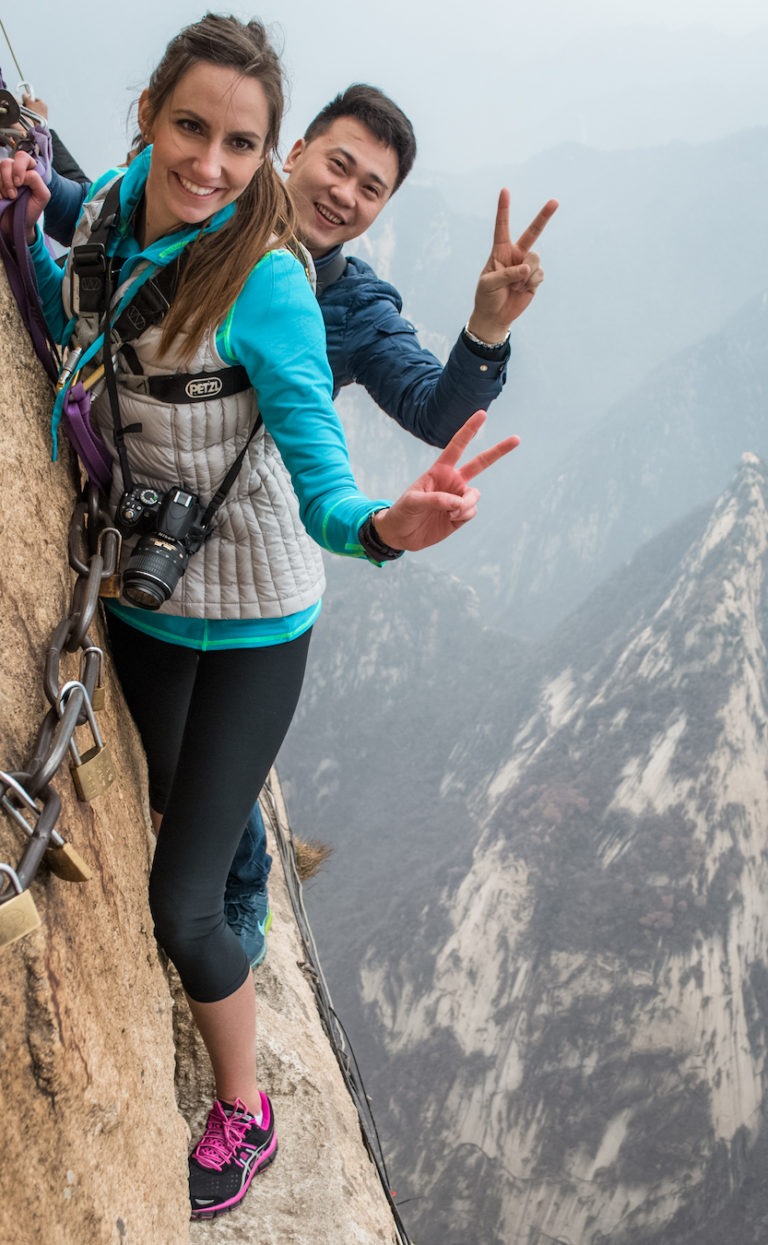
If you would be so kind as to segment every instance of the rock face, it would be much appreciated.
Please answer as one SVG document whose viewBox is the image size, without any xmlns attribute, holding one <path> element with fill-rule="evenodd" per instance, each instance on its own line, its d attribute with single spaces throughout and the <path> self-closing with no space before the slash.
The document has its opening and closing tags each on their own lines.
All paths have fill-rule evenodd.
<svg viewBox="0 0 768 1245">
<path fill-rule="evenodd" d="M 548 1238 L 574 1245 L 665 1245 L 733 1239 L 752 1245 L 765 1241 L 766 1199 L 753 1206 L 736 1239 L 722 1225 L 737 1212 L 755 1148 L 763 1154 L 768 1040 L 768 791 L 765 744 L 768 697 L 766 582 L 768 567 L 768 479 L 765 466 L 748 454 L 736 480 L 653 601 L 625 626 L 541 678 L 537 704 L 505 734 L 506 750 L 470 798 L 481 833 L 465 878 L 423 909 L 396 964 L 382 965 L 373 948 L 365 958 L 361 988 L 372 1026 L 383 1035 L 388 1083 L 432 1087 L 390 1103 L 387 1121 L 396 1160 L 430 1208 L 422 1225 L 416 1206 L 413 1234 L 427 1245 L 460 1245 L 472 1222 L 484 1245 Z M 429 1146 L 409 1147 L 413 1110 L 430 1138 Z M 708 1233 L 719 1214 L 719 1237 Z"/>
<path fill-rule="evenodd" d="M 191 1239 L 310 1245 L 393 1242 L 396 1233 L 386 1199 L 361 1141 L 357 1117 L 321 1027 L 310 988 L 296 961 L 303 958 L 278 864 L 270 891 L 277 918 L 268 960 L 256 983 L 264 1018 L 263 1080 L 274 1099 L 281 1151 L 239 1211 L 212 1224 L 189 1226 L 186 1178 L 189 1129 L 176 1104 L 174 1078 L 177 1071 L 180 1105 L 196 1132 L 211 1102 L 208 1063 L 157 954 L 146 898 L 151 842 L 147 819 L 144 760 L 137 736 L 108 665 L 106 709 L 99 715 L 102 732 L 112 751 L 117 781 L 90 805 L 78 800 L 65 764 L 52 782 L 63 801 L 58 828 L 92 867 L 93 877 L 84 884 L 66 883 L 42 868 L 31 888 L 42 921 L 41 928 L 0 949 L 0 1074 L 4 1124 L 0 1187 L 0 1237 L 5 1245 L 27 1245 L 32 1240 L 61 1245 L 183 1245 Z M 4 280 L 0 275 L 0 372 L 5 416 L 0 433 L 0 588 L 2 592 L 0 769 L 18 769 L 31 755 L 36 731 L 48 707 L 42 690 L 42 671 L 51 632 L 68 611 L 72 580 L 65 555 L 74 484 L 67 464 L 51 465 L 47 426 L 51 395 L 35 362 Z M 13 865 L 20 859 L 25 837 L 4 812 L 0 816 L 0 860 Z M 62 659 L 61 679 L 78 677 L 77 658 Z"/>
<path fill-rule="evenodd" d="M 171 999 L 153 938 L 146 897 L 149 856 L 143 754 L 111 672 L 107 669 L 107 707 L 100 715 L 102 732 L 112 752 L 118 781 L 91 805 L 78 801 L 65 763 L 52 784 L 63 800 L 59 828 L 94 871 L 85 884 L 66 883 L 42 869 L 31 889 L 43 923 L 40 929 L 0 950 L 0 989 L 4 1126 L 0 1238 L 15 1245 L 36 1240 L 72 1245 L 120 1242 L 180 1245 L 188 1239 L 185 1176 L 186 1129 L 174 1101 Z M 48 707 L 41 685 L 45 654 L 54 626 L 69 613 L 72 574 L 67 564 L 67 531 L 73 500 L 72 477 L 66 463 L 51 464 L 49 431 L 50 390 L 28 344 L 3 276 L 0 280 L 0 365 L 4 412 L 1 437 L 0 590 L 3 598 L 0 769 L 20 768 L 31 755 L 36 731 Z M 0 859 L 13 864 L 20 858 L 24 839 L 5 813 L 0 822 Z M 62 662 L 62 677 L 79 677 L 75 655 Z M 87 732 L 77 733 L 83 751 L 89 747 Z"/>
<path fill-rule="evenodd" d="M 327 875 L 309 895 L 326 966 L 359 1055 L 400 1197 L 408 1200 L 410 1230 L 420 1245 L 530 1245 L 546 1238 L 571 1245 L 765 1245 L 768 1235 L 766 1106 L 768 1102 L 768 790 L 765 733 L 768 716 L 768 468 L 750 453 L 716 506 L 694 512 L 654 539 L 586 601 L 548 642 L 523 647 L 482 628 L 462 586 L 404 565 L 372 601 L 359 590 L 327 638 L 318 624 L 308 690 L 282 768 L 298 827 L 337 844 Z M 331 594 L 324 625 L 333 625 L 344 587 Z M 335 714 L 326 709 L 331 685 L 338 701 Z"/>
</svg>

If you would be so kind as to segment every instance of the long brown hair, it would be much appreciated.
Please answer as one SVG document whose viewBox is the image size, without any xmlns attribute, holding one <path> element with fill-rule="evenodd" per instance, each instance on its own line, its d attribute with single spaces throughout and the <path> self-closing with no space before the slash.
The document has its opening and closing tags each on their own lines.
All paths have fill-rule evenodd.
<svg viewBox="0 0 768 1245">
<path fill-rule="evenodd" d="M 185 73 L 196 63 L 205 62 L 234 69 L 261 82 L 269 107 L 269 127 L 264 140 L 264 161 L 243 193 L 236 199 L 234 212 L 225 225 L 211 233 L 202 233 L 189 245 L 189 258 L 170 310 L 164 322 L 160 348 L 164 352 L 184 329 L 184 340 L 180 343 L 182 358 L 190 359 L 208 329 L 222 323 L 255 264 L 270 250 L 294 241 L 295 227 L 294 209 L 274 164 L 283 111 L 283 78 L 281 65 L 261 23 L 207 13 L 200 21 L 185 28 L 170 42 L 162 60 L 151 76 L 142 110 L 141 121 L 149 126 Z"/>
</svg>

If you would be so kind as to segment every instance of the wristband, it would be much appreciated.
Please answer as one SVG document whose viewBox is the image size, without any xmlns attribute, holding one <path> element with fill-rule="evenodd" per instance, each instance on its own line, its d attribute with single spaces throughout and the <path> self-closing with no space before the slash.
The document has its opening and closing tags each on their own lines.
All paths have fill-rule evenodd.
<svg viewBox="0 0 768 1245">
<path fill-rule="evenodd" d="M 404 555 L 404 549 L 397 550 L 382 542 L 374 528 L 374 514 L 369 514 L 360 527 L 358 533 L 358 540 L 368 558 L 372 561 L 378 563 L 395 560 Z"/>
<path fill-rule="evenodd" d="M 477 337 L 469 330 L 468 326 L 464 326 L 463 332 L 466 338 L 474 344 L 488 351 L 496 351 L 506 346 L 509 340 L 510 334 L 509 329 L 502 341 L 494 343 L 487 342 Z"/>
</svg>

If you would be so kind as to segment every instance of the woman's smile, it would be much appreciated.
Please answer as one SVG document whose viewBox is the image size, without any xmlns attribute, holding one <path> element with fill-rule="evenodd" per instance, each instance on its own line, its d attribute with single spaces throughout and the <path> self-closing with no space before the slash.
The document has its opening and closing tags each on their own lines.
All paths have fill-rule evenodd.
<svg viewBox="0 0 768 1245">
<path fill-rule="evenodd" d="M 201 186 L 191 181 L 183 176 L 178 172 L 176 176 L 184 189 L 189 193 L 199 197 L 204 197 L 212 195 L 216 192 L 217 187 Z"/>
</svg>

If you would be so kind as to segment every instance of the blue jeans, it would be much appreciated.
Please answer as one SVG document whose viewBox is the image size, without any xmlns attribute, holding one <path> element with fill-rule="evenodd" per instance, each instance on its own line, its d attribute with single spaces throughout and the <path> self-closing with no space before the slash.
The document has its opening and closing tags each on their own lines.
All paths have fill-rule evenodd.
<svg viewBox="0 0 768 1245">
<path fill-rule="evenodd" d="M 247 896 L 266 887 L 272 859 L 266 850 L 266 832 L 262 815 L 257 801 L 251 812 L 231 866 L 226 885 L 226 899 L 230 900 Z"/>
</svg>

